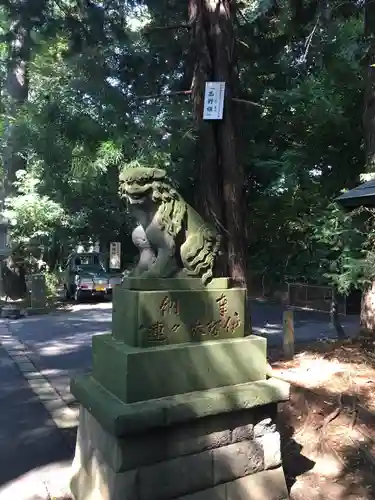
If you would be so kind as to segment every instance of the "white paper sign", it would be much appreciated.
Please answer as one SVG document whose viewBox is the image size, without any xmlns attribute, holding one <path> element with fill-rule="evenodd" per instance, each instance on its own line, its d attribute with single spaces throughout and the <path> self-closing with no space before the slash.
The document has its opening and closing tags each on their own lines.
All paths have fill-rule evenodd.
<svg viewBox="0 0 375 500">
<path fill-rule="evenodd" d="M 119 242 L 111 242 L 110 245 L 110 268 L 113 269 L 120 269 L 121 267 L 121 243 Z"/>
<path fill-rule="evenodd" d="M 203 120 L 221 120 L 223 117 L 224 100 L 225 92 L 225 82 L 206 82 L 205 87 L 204 105 Z"/>
</svg>

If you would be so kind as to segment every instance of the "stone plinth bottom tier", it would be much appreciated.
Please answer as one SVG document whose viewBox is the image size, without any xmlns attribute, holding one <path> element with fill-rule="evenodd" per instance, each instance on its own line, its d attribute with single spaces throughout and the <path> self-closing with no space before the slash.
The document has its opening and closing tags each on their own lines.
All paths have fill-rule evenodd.
<svg viewBox="0 0 375 500">
<path fill-rule="evenodd" d="M 262 405 L 198 418 L 168 426 L 117 436 L 105 430 L 88 410 L 81 406 L 79 426 L 71 487 L 75 500 L 268 500 L 286 500 L 288 496 L 280 455 L 280 437 L 275 424 L 277 403 L 270 403 Z"/>
</svg>

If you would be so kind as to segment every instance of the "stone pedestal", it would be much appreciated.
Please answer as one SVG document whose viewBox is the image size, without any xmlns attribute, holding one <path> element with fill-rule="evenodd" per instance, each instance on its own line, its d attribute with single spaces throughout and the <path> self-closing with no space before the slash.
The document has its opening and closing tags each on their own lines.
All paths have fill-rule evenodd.
<svg viewBox="0 0 375 500">
<path fill-rule="evenodd" d="M 71 390 L 81 404 L 80 419 L 71 487 L 75 500 L 230 500 L 283 500 L 288 498 L 280 455 L 280 438 L 275 425 L 278 402 L 289 398 L 289 385 L 283 382 L 267 378 L 266 340 L 255 336 L 244 337 L 246 297 L 245 290 L 230 287 L 228 279 L 213 280 L 209 289 L 202 290 L 199 280 L 190 279 L 182 280 L 128 280 L 114 291 L 113 335 L 98 335 L 93 338 L 93 373 L 72 380 Z M 155 323 L 160 336 L 149 335 Z M 210 334 L 208 324 L 216 325 L 215 335 Z M 198 334 L 194 329 L 198 322 L 202 326 Z"/>
<path fill-rule="evenodd" d="M 132 346 L 145 347 L 156 345 L 176 344 L 194 341 L 202 341 L 244 337 L 245 325 L 246 289 L 230 287 L 229 278 L 215 278 L 204 288 L 199 278 L 182 278 L 180 279 L 127 279 L 121 286 L 117 288 L 113 298 L 113 338 Z"/>
</svg>

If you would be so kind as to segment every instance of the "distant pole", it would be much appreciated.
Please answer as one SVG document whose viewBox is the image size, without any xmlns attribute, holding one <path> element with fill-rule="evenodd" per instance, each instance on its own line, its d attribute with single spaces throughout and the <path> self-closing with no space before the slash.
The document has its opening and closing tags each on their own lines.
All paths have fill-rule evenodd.
<svg viewBox="0 0 375 500">
<path fill-rule="evenodd" d="M 286 310 L 283 314 L 283 345 L 284 355 L 286 359 L 292 359 L 294 355 L 295 342 L 294 333 L 294 315 L 293 310 Z"/>
<path fill-rule="evenodd" d="M 2 305 L 2 300 L 5 295 L 5 290 L 3 274 L 4 261 L 10 254 L 10 249 L 8 243 L 8 228 L 9 224 L 8 220 L 4 217 L 5 205 L 5 199 L 6 195 L 5 188 L 5 182 L 4 179 L 0 188 L 0 308 Z M 6 170 L 4 168 L 3 173 L 4 178 L 6 178 L 7 174 Z"/>
<path fill-rule="evenodd" d="M 333 329 L 337 334 L 338 339 L 342 340 L 347 338 L 345 331 L 341 324 L 338 309 L 338 303 L 337 292 L 335 286 L 332 287 L 331 305 L 330 312 L 331 326 Z"/>
</svg>

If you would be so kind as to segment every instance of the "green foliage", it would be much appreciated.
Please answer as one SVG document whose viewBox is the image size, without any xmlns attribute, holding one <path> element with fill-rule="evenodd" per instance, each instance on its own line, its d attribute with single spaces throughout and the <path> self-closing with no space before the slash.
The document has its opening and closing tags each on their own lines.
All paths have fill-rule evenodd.
<svg viewBox="0 0 375 500">
<path fill-rule="evenodd" d="M 51 247 L 53 235 L 61 229 L 69 227 L 69 220 L 62 206 L 45 195 L 41 195 L 38 191 L 39 179 L 34 177 L 32 174 L 25 171 L 18 171 L 18 181 L 16 185 L 19 195 L 9 198 L 6 203 L 7 209 L 4 215 L 10 220 L 11 238 L 14 246 L 18 246 L 27 247 L 31 253 L 35 253 L 39 249 Z"/>
<path fill-rule="evenodd" d="M 57 297 L 60 286 L 61 281 L 58 274 L 55 272 L 47 272 L 43 275 L 45 276 L 46 289 L 47 299 L 54 299 Z"/>
<path fill-rule="evenodd" d="M 181 25 L 187 20 L 187 5 L 183 2 L 153 0 L 81 4 L 67 0 L 32 3 L 28 0 L 21 5 L 24 14 L 39 6 L 39 13 L 34 24 L 29 68 L 30 78 L 28 102 L 12 116 L 7 116 L 0 103 L 0 138 L 8 120 L 17 125 L 17 138 L 20 150 L 27 161 L 26 171 L 19 173 L 15 194 L 6 204 L 12 223 L 11 235 L 14 246 L 24 245 L 30 253 L 42 252 L 51 264 L 67 253 L 79 242 L 99 240 L 105 250 L 110 240 L 122 241 L 125 258 L 131 260 L 133 249 L 130 237 L 131 223 L 118 193 L 119 168 L 143 165 L 166 168 L 179 185 L 183 198 L 194 202 L 196 169 L 200 152 L 196 150 L 196 131 L 191 102 L 186 96 L 157 97 L 161 94 L 191 88 L 192 67 L 200 51 L 196 46 L 189 52 L 190 33 L 185 29 L 159 29 L 164 25 Z M 247 208 L 248 264 L 253 275 L 277 283 L 293 280 L 334 284 L 343 294 L 375 276 L 373 234 L 368 213 L 345 214 L 332 202 L 342 189 L 354 187 L 364 170 L 362 118 L 363 104 L 363 56 L 365 52 L 362 7 L 354 5 L 348 14 L 341 2 L 335 0 L 327 6 L 327 13 L 311 8 L 297 19 L 290 2 L 250 1 L 241 2 L 234 28 L 238 42 L 236 51 L 239 80 L 234 90 L 238 97 L 259 103 L 261 108 L 233 102 L 237 133 L 237 159 L 245 171 Z M 15 15 L 14 9 L 0 10 L 0 32 L 6 33 Z M 7 43 L 0 42 L 0 83 L 6 78 Z"/>
<path fill-rule="evenodd" d="M 364 245 L 366 241 L 366 236 L 361 227 L 360 221 L 356 221 L 356 213 L 346 214 L 335 204 L 331 203 L 326 208 L 312 226 L 312 236 L 318 247 L 317 251 L 319 256 L 319 268 L 322 279 L 326 278 L 330 284 L 334 285 L 340 294 L 349 294 L 351 287 L 358 287 L 362 286 L 368 276 L 366 270 L 366 254 L 364 249 Z"/>
</svg>

